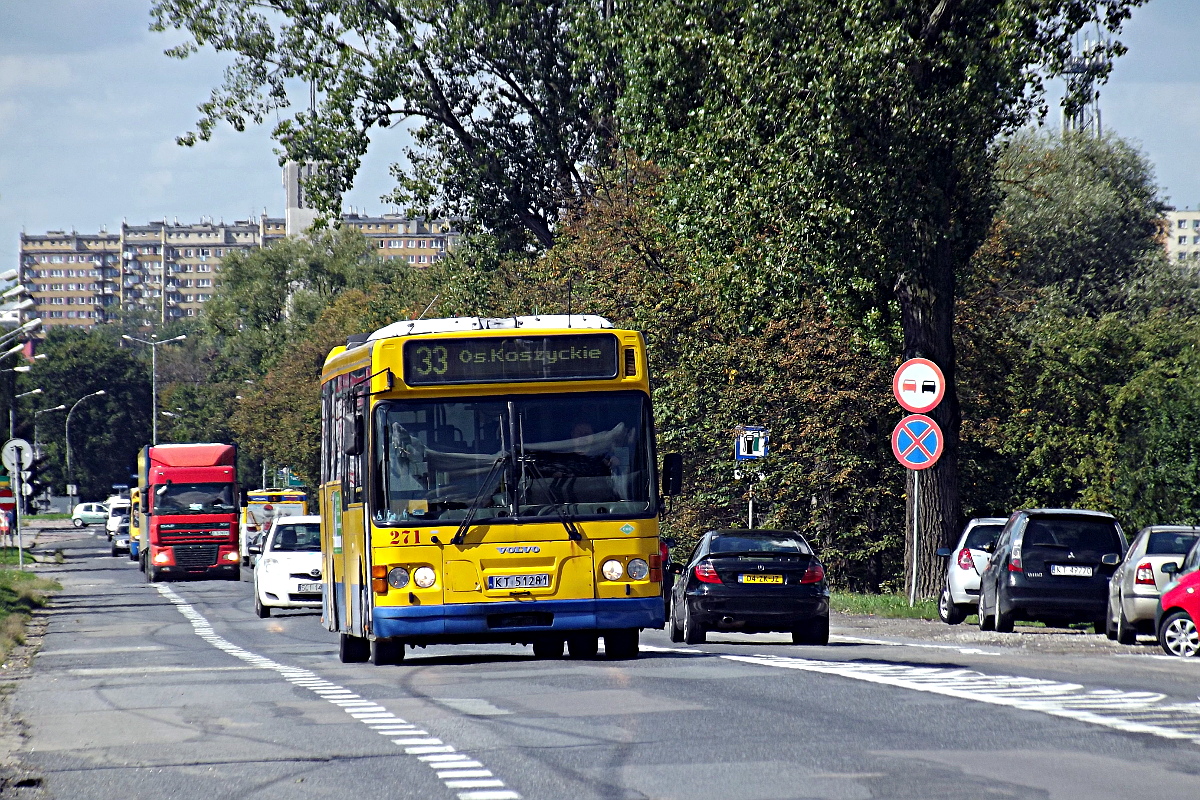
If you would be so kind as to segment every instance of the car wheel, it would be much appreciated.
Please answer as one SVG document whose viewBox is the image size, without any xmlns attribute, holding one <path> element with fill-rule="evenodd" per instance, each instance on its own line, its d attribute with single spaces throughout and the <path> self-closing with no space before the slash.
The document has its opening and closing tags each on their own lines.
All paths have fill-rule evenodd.
<svg viewBox="0 0 1200 800">
<path fill-rule="evenodd" d="M 939 618 L 945 623 L 949 625 L 956 625 L 961 623 L 966 618 L 967 614 L 961 606 L 954 603 L 952 596 L 948 587 L 945 587 L 939 598 L 938 607 Z"/>
<path fill-rule="evenodd" d="M 989 631 L 993 630 L 994 619 L 990 612 L 986 609 L 984 601 L 984 596 L 981 590 L 979 605 L 977 610 L 978 618 L 978 626 L 981 631 Z"/>
<path fill-rule="evenodd" d="M 690 603 L 685 599 L 683 605 L 683 638 L 685 643 L 691 645 L 706 643 L 706 632 L 701 625 L 696 622 L 691 612 Z"/>
<path fill-rule="evenodd" d="M 403 641 L 392 639 L 377 639 L 370 642 L 370 662 L 376 666 L 399 665 L 405 659 L 405 649 Z"/>
<path fill-rule="evenodd" d="M 1200 635 L 1194 622 L 1185 611 L 1175 611 L 1169 615 L 1162 621 L 1158 635 L 1159 642 L 1165 652 L 1170 655 L 1182 657 L 1195 657 L 1200 651 Z"/>
<path fill-rule="evenodd" d="M 370 642 L 365 638 L 342 633 L 339 637 L 339 660 L 343 663 L 365 663 L 369 658 L 371 654 Z"/>
<path fill-rule="evenodd" d="M 83 528 L 87 524 L 83 520 L 78 518 L 73 518 L 72 522 L 75 528 Z"/>
<path fill-rule="evenodd" d="M 673 603 L 671 615 L 669 619 L 669 638 L 674 643 L 682 643 L 684 640 L 684 633 L 682 627 L 678 624 L 675 612 L 678 605 Z"/>
<path fill-rule="evenodd" d="M 1137 631 L 1128 620 L 1123 609 L 1123 601 L 1118 607 L 1118 617 L 1116 635 L 1116 640 L 1123 645 L 1132 645 L 1136 644 Z"/>
<path fill-rule="evenodd" d="M 615 660 L 625 660 L 636 659 L 639 654 L 639 629 L 632 628 L 606 632 L 604 637 L 605 651 L 607 658 Z"/>
<path fill-rule="evenodd" d="M 260 596 L 256 585 L 254 588 L 254 610 L 257 617 L 265 619 L 271 617 L 271 608 L 262 604 Z"/>
<path fill-rule="evenodd" d="M 829 640 L 829 619 L 827 615 L 809 620 L 803 625 L 792 631 L 792 638 L 793 644 L 802 645 L 827 645 Z"/>
<path fill-rule="evenodd" d="M 566 642 L 568 654 L 571 659 L 590 659 L 595 657 L 598 651 L 599 639 L 598 635 L 588 634 L 576 634 L 567 637 Z"/>
<path fill-rule="evenodd" d="M 1110 600 L 1110 604 L 1106 614 L 1105 623 L 1105 635 L 1110 640 L 1116 640 L 1117 636 L 1117 632 L 1116 625 L 1114 621 L 1114 616 Z"/>
<path fill-rule="evenodd" d="M 549 637 L 535 639 L 532 643 L 532 647 L 535 658 L 551 660 L 563 658 L 565 641 L 561 638 Z"/>
<path fill-rule="evenodd" d="M 1002 600 L 999 591 L 997 591 L 995 613 L 994 611 L 993 627 L 995 631 L 1007 633 L 1014 630 L 1014 615 L 1011 609 L 1006 613 L 1001 611 L 1002 605 Z"/>
</svg>

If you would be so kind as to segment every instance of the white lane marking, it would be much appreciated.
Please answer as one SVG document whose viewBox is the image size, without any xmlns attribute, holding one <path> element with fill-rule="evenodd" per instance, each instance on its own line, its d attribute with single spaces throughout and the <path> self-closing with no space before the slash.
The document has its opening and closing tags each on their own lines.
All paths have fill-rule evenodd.
<svg viewBox="0 0 1200 800">
<path fill-rule="evenodd" d="M 149 646 L 114 647 L 90 648 L 77 648 L 54 650 L 42 650 L 37 653 L 38 657 L 68 655 L 87 655 L 155 651 L 166 650 L 164 646 L 151 645 Z"/>
<path fill-rule="evenodd" d="M 156 674 L 169 673 L 197 673 L 243 671 L 253 670 L 254 667 L 235 666 L 219 667 L 148 666 L 138 667 L 106 668 L 71 668 L 66 671 L 70 674 L 81 676 L 97 676 L 128 675 L 133 677 L 152 673 Z"/>
<path fill-rule="evenodd" d="M 679 648 L 663 647 L 640 644 L 640 650 L 648 652 L 677 653 L 690 653 L 701 652 L 691 648 Z"/>
<path fill-rule="evenodd" d="M 829 640 L 843 643 L 916 648 L 950 650 L 969 655 L 980 655 L 999 656 L 1003 653 L 975 648 L 940 644 L 903 642 L 879 639 L 838 635 L 831 635 Z"/>
<path fill-rule="evenodd" d="M 1165 695 L 1151 692 L 1126 692 L 1104 689 L 1087 691 L 1082 685 L 1015 676 L 990 675 L 966 669 L 924 667 L 896 664 L 827 661 L 766 655 L 752 656 L 722 655 L 724 659 L 772 667 L 808 671 L 1047 714 L 1128 732 L 1141 733 L 1200 744 L 1200 703 L 1169 703 Z"/>
<path fill-rule="evenodd" d="M 508 715 L 514 712 L 498 707 L 486 700 L 473 698 L 431 698 L 436 702 L 464 714 L 474 716 L 485 716 Z"/>
<path fill-rule="evenodd" d="M 484 765 L 480 762 L 407 723 L 372 701 L 361 700 L 360 696 L 340 686 L 322 679 L 310 670 L 289 666 L 237 646 L 215 633 L 211 623 L 183 598 L 163 583 L 153 585 L 190 622 L 198 636 L 215 647 L 253 666 L 212 668 L 166 667 L 150 668 L 155 671 L 225 671 L 257 668 L 276 672 L 294 686 L 308 689 L 321 698 L 342 708 L 351 717 L 379 733 L 424 738 L 406 738 L 393 740 L 408 755 L 416 755 L 419 761 L 438 771 L 446 767 L 482 769 Z M 487 773 L 490 779 L 486 784 L 443 777 L 439 772 L 437 777 L 448 789 L 457 790 L 457 800 L 521 800 L 521 794 L 506 788 L 504 782 Z M 91 674 L 111 672 L 94 669 Z M 122 673 L 137 672 L 129 670 L 113 670 Z M 86 670 L 71 670 L 77 673 Z"/>
</svg>

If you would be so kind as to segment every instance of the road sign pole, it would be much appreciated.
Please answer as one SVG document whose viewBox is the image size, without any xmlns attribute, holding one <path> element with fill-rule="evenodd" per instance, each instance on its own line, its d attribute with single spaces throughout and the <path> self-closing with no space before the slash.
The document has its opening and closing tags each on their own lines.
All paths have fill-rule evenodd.
<svg viewBox="0 0 1200 800">
<path fill-rule="evenodd" d="M 919 488 L 920 472 L 913 470 L 909 470 L 913 480 L 914 515 L 913 520 L 912 575 L 909 602 L 910 608 L 915 605 L 917 586 L 919 544 L 919 522 L 920 506 L 919 502 L 920 496 Z"/>
<path fill-rule="evenodd" d="M 14 490 L 14 520 L 18 554 L 18 563 L 19 569 L 23 570 L 23 547 L 21 506 L 23 498 L 22 485 L 22 469 L 21 448 L 18 447 L 16 460 L 17 468 L 10 473 Z"/>
</svg>

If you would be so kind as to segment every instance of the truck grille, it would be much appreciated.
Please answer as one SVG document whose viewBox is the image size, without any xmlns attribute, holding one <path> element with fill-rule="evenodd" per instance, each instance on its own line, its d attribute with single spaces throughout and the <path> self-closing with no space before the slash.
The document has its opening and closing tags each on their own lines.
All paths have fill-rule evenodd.
<svg viewBox="0 0 1200 800">
<path fill-rule="evenodd" d="M 218 545 L 176 545 L 174 549 L 175 561 L 178 566 L 187 569 L 204 568 L 216 565 L 218 554 Z"/>
<path fill-rule="evenodd" d="M 229 541 L 230 535 L 227 524 L 221 523 L 211 523 L 206 525 L 192 526 L 170 526 L 164 525 L 159 528 L 159 540 L 164 544 L 189 543 L 204 543 L 216 540 Z M 222 536 L 214 535 L 218 530 Z"/>
</svg>

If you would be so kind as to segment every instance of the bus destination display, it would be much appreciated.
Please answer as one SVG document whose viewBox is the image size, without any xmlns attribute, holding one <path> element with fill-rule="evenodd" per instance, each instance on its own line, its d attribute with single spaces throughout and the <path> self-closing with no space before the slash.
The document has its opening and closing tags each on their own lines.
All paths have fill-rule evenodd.
<svg viewBox="0 0 1200 800">
<path fill-rule="evenodd" d="M 618 340 L 613 334 L 574 334 L 576 335 L 468 338 L 417 340 L 405 342 L 403 351 L 404 381 L 408 386 L 602 379 L 612 379 L 618 376 Z"/>
</svg>

